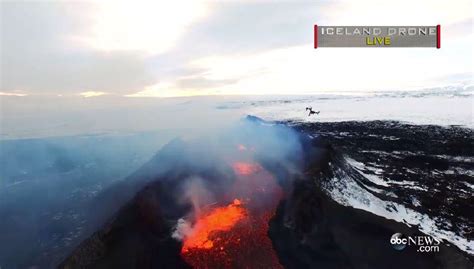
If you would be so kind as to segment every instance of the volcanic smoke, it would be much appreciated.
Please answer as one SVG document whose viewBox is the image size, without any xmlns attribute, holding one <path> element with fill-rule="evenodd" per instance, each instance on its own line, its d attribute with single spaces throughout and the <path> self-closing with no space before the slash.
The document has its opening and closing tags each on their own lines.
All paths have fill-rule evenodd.
<svg viewBox="0 0 474 269">
<path fill-rule="evenodd" d="M 279 262 L 271 241 L 267 234 L 268 230 L 268 223 L 275 212 L 276 207 L 282 196 L 283 191 L 277 183 L 273 175 L 256 162 L 248 159 L 248 154 L 244 159 L 234 160 L 231 166 L 235 174 L 236 179 L 226 192 L 225 197 L 231 202 L 220 206 L 216 205 L 210 208 L 201 208 L 198 214 L 194 214 L 195 220 L 194 224 L 188 231 L 183 233 L 183 245 L 181 251 L 181 255 L 186 262 L 195 268 L 282 268 Z M 239 144 L 236 148 L 238 152 L 247 151 L 247 147 Z"/>
</svg>

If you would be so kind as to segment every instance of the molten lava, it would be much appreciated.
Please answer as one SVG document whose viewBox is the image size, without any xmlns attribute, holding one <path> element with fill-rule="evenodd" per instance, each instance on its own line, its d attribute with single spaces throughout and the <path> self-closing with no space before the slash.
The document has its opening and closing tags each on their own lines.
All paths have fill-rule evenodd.
<svg viewBox="0 0 474 269">
<path fill-rule="evenodd" d="M 238 160 L 231 164 L 236 176 L 235 182 L 229 187 L 224 196 L 226 200 L 235 199 L 233 203 L 227 206 L 214 208 L 207 213 L 197 216 L 197 220 L 190 235 L 184 238 L 181 255 L 186 262 L 195 268 L 282 268 L 268 235 L 268 224 L 274 213 L 283 193 L 272 174 L 265 169 L 258 163 Z M 239 150 L 245 150 L 242 146 Z"/>
<path fill-rule="evenodd" d="M 246 210 L 241 206 L 241 202 L 237 199 L 235 199 L 232 204 L 225 207 L 220 207 L 216 208 L 201 218 L 199 218 L 195 225 L 192 233 L 186 237 L 182 249 L 182 253 L 188 252 L 190 248 L 203 249 L 211 249 L 214 245 L 213 239 L 212 237 L 213 233 L 221 231 L 228 231 L 240 220 L 246 216 Z"/>
</svg>

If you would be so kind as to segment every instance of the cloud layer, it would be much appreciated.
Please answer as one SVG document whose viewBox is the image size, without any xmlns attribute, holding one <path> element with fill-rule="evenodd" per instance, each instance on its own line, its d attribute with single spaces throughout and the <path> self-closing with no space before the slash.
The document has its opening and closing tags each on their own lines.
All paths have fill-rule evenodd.
<svg viewBox="0 0 474 269">
<path fill-rule="evenodd" d="M 158 1 L 80 2 L 1 2 L 1 35 L 0 92 L 7 94 L 46 95 L 85 95 L 89 92 L 134 96 L 173 96 L 219 94 L 312 94 L 324 91 L 386 90 L 417 88 L 452 83 L 461 75 L 469 80 L 473 74 L 472 55 L 473 38 L 472 31 L 472 5 L 471 1 L 457 0 L 446 7 L 445 1 L 399 1 L 381 4 L 376 1 L 360 1 L 281 2 L 255 1 L 213 2 L 179 1 L 171 3 Z M 322 25 L 366 24 L 389 25 L 428 25 L 443 24 L 442 50 L 418 49 L 395 49 L 385 50 L 351 49 L 340 50 L 326 49 L 312 50 L 312 26 L 315 22 Z"/>
</svg>

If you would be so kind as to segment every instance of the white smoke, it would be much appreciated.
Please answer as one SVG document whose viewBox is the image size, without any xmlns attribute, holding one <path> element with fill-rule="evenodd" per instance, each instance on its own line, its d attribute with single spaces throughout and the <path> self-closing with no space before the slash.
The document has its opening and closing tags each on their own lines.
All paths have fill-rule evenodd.
<svg viewBox="0 0 474 269">
<path fill-rule="evenodd" d="M 203 182 L 202 178 L 197 176 L 193 176 L 187 180 L 183 187 L 184 187 L 184 194 L 182 197 L 181 203 L 191 203 L 193 208 L 189 215 L 179 219 L 176 225 L 172 231 L 172 237 L 178 240 L 182 241 L 185 237 L 190 235 L 193 231 L 193 225 L 191 220 L 195 219 L 201 215 L 201 210 L 207 207 L 215 201 L 213 196 L 210 191 L 207 190 Z"/>
<path fill-rule="evenodd" d="M 187 236 L 192 233 L 192 226 L 188 221 L 183 218 L 180 218 L 177 222 L 176 226 L 174 228 L 171 236 L 175 239 L 181 241 Z"/>
</svg>

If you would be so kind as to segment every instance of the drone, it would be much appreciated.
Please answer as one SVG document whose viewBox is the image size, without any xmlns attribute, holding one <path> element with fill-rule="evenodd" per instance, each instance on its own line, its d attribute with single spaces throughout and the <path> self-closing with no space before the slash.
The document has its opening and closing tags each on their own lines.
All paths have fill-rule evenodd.
<svg viewBox="0 0 474 269">
<path fill-rule="evenodd" d="M 306 107 L 306 111 L 310 110 L 309 111 L 308 117 L 309 116 L 310 116 L 314 114 L 318 114 L 321 112 L 319 111 L 314 111 L 313 112 L 312 107 Z"/>
</svg>

